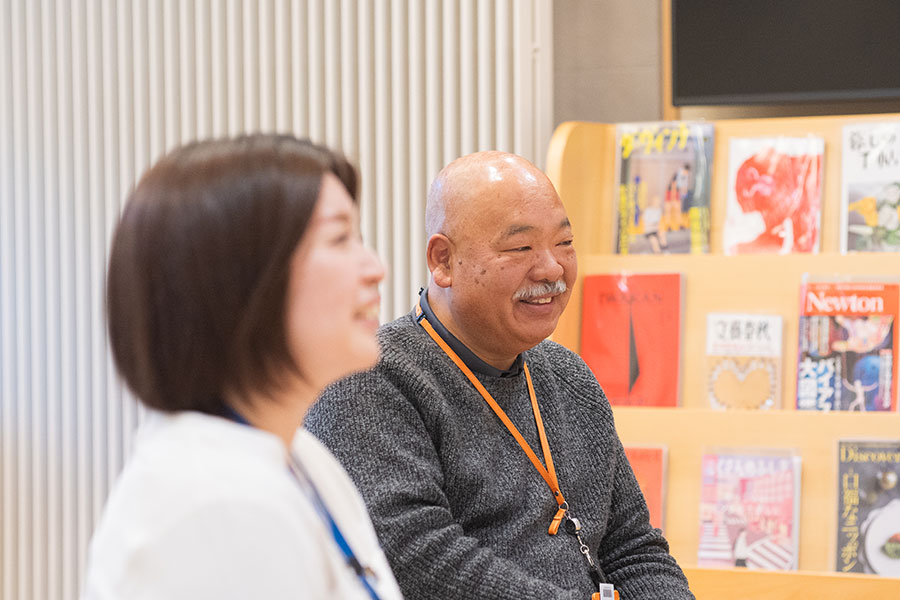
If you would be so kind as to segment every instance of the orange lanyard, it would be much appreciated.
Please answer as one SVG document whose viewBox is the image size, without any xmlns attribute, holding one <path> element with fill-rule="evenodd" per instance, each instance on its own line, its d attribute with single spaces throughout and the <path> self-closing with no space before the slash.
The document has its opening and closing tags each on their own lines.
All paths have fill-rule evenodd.
<svg viewBox="0 0 900 600">
<path fill-rule="evenodd" d="M 547 465 L 546 469 L 528 443 L 500 406 L 468 367 L 441 337 L 437 333 L 422 312 L 421 306 L 417 305 L 416 310 L 419 322 L 429 335 L 466 376 L 503 423 L 514 438 L 519 444 L 549 487 L 558 506 L 558 510 L 552 520 L 547 533 L 553 535 L 557 534 L 561 522 L 568 510 L 568 506 L 560 490 L 549 446 L 542 421 L 533 385 L 527 365 L 524 365 L 524 371 L 540 441 L 542 452 Z"/>
</svg>

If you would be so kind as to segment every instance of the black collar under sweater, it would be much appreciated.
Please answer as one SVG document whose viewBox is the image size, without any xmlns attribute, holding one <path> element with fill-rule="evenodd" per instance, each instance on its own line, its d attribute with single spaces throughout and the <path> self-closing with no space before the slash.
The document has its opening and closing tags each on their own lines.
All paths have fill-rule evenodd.
<svg viewBox="0 0 900 600">
<path fill-rule="evenodd" d="M 429 322 L 438 334 L 473 372 L 493 377 L 515 377 L 523 373 L 524 359 L 522 354 L 518 355 L 512 365 L 506 370 L 499 369 L 489 364 L 480 358 L 446 328 L 434 314 L 427 300 L 427 290 L 423 288 L 420 292 L 420 305 L 422 309 L 422 314 Z"/>
</svg>

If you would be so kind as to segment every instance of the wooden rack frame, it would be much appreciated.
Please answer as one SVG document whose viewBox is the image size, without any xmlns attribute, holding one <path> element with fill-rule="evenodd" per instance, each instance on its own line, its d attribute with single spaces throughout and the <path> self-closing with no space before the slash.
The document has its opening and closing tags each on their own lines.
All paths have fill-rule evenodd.
<svg viewBox="0 0 900 600">
<path fill-rule="evenodd" d="M 838 253 L 842 126 L 852 122 L 897 120 L 900 114 L 726 120 L 714 122 L 714 157 L 712 177 L 710 255 L 614 255 L 613 205 L 616 143 L 614 124 L 568 122 L 558 126 L 548 150 L 547 171 L 565 204 L 573 226 L 580 273 L 570 303 L 552 338 L 577 352 L 580 345 L 581 283 L 585 274 L 622 272 L 683 272 L 686 279 L 683 320 L 681 406 L 674 409 L 616 407 L 615 413 L 619 434 L 625 444 L 664 443 L 669 449 L 666 533 L 673 554 L 685 568 L 698 598 L 827 598 L 900 597 L 900 579 L 830 573 L 834 566 L 837 495 L 836 443 L 840 437 L 900 438 L 900 414 L 813 413 L 794 411 L 799 285 L 804 273 L 822 276 L 863 275 L 900 277 L 900 256 L 893 254 L 842 254 Z M 782 573 L 695 568 L 699 533 L 700 458 L 705 447 L 722 445 L 796 448 L 802 458 L 799 572 Z M 825 137 L 821 250 L 818 254 L 726 256 L 721 251 L 727 192 L 729 138 L 809 134 Z M 777 313 L 784 316 L 783 384 L 782 409 L 770 411 L 716 411 L 708 408 L 705 392 L 705 314 L 716 311 Z"/>
</svg>

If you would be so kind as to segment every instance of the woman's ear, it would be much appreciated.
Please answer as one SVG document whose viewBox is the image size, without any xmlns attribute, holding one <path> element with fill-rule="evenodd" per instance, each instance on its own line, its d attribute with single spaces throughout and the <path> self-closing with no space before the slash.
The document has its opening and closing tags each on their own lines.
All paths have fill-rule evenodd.
<svg viewBox="0 0 900 600">
<path fill-rule="evenodd" d="M 428 268 L 432 275 L 432 279 L 438 286 L 446 288 L 451 286 L 452 280 L 452 257 L 454 250 L 454 246 L 450 239 L 443 234 L 438 233 L 431 236 L 428 241 L 426 252 L 426 259 Z"/>
</svg>

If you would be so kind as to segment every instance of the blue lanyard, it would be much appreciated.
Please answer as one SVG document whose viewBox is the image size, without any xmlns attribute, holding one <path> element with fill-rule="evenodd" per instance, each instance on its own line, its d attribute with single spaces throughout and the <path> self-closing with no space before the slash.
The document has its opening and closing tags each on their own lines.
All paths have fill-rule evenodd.
<svg viewBox="0 0 900 600">
<path fill-rule="evenodd" d="M 355 554 L 335 521 L 310 477 L 291 450 L 289 453 L 288 470 L 300 486 L 310 497 L 320 517 L 324 522 L 345 560 L 355 573 L 372 600 L 381 600 L 374 588 L 373 583 L 376 579 L 376 575 L 369 567 L 364 567 Z M 226 407 L 224 417 L 243 425 L 252 426 L 244 417 L 230 407 Z"/>
</svg>

